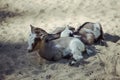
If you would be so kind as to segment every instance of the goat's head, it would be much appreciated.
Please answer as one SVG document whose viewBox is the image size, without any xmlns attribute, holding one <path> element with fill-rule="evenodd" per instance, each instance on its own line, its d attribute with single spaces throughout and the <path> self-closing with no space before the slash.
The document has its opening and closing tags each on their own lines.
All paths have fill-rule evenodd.
<svg viewBox="0 0 120 80">
<path fill-rule="evenodd" d="M 40 44 L 43 40 L 44 41 L 45 38 L 48 34 L 46 31 L 40 28 L 32 26 L 33 25 L 30 25 L 31 29 L 31 31 L 29 35 L 28 44 L 28 51 L 31 52 L 36 50 L 40 48 L 36 47 L 39 45 L 37 44 L 42 45 Z"/>
<path fill-rule="evenodd" d="M 62 32 L 61 30 L 60 37 L 73 37 L 73 33 L 75 30 L 76 29 L 70 26 L 68 24 Z"/>
</svg>

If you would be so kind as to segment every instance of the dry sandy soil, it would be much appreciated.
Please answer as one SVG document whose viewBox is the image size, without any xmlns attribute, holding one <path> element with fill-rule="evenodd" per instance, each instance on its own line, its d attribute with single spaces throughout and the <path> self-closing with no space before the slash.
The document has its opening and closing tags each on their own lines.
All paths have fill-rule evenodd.
<svg viewBox="0 0 120 80">
<path fill-rule="evenodd" d="M 0 0 L 0 80 L 120 80 L 120 1 L 118 0 Z M 51 32 L 57 27 L 63 27 L 63 26 L 68 24 L 72 26 L 77 27 L 87 21 L 92 22 L 99 22 L 102 24 L 104 32 L 105 32 L 105 38 L 108 44 L 108 47 L 106 47 L 98 45 L 94 46 L 100 51 L 93 56 L 87 58 L 84 60 L 88 63 L 81 64 L 77 67 L 73 67 L 69 66 L 67 60 L 63 60 L 56 62 L 52 62 L 41 60 L 37 53 L 28 53 L 26 49 L 27 47 L 27 40 L 30 29 L 29 25 L 31 24 L 35 26 L 40 27 L 44 29 L 49 32 Z"/>
</svg>

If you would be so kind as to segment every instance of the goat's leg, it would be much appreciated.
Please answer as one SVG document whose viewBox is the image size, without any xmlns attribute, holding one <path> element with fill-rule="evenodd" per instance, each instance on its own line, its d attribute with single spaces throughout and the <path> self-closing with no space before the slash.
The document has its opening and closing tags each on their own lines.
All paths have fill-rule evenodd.
<svg viewBox="0 0 120 80">
<path fill-rule="evenodd" d="M 96 42 L 102 46 L 108 47 L 108 46 L 107 42 L 103 39 L 101 39 L 98 41 Z"/>
<path fill-rule="evenodd" d="M 70 59 L 73 55 L 71 52 L 71 50 L 67 48 L 67 50 L 66 48 L 63 52 L 63 58 L 68 59 Z"/>
<path fill-rule="evenodd" d="M 77 55 L 79 54 L 73 54 L 72 61 L 69 63 L 71 66 L 77 64 L 82 58 L 83 60 L 83 58 L 82 54 Z"/>
<path fill-rule="evenodd" d="M 105 45 L 103 46 L 108 47 L 108 45 L 106 41 L 104 40 L 100 40 L 100 45 Z"/>
</svg>

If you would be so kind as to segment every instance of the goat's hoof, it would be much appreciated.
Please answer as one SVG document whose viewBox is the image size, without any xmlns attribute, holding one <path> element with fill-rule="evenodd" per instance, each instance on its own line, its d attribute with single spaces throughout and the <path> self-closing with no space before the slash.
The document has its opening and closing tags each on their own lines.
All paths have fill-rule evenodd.
<svg viewBox="0 0 120 80">
<path fill-rule="evenodd" d="M 108 47 L 108 45 L 106 41 L 105 40 L 101 40 L 100 43 L 100 45 L 107 47 Z"/>
<path fill-rule="evenodd" d="M 73 55 L 74 54 L 69 54 L 63 57 L 65 59 L 71 59 Z"/>
<path fill-rule="evenodd" d="M 71 66 L 73 66 L 77 63 L 74 61 L 73 61 L 69 62 L 70 67 Z"/>
<path fill-rule="evenodd" d="M 70 61 L 69 63 L 69 66 L 73 66 L 73 63 L 72 65 Z"/>
<path fill-rule="evenodd" d="M 28 50 L 27 49 L 28 53 L 32 52 L 32 50 Z"/>
</svg>

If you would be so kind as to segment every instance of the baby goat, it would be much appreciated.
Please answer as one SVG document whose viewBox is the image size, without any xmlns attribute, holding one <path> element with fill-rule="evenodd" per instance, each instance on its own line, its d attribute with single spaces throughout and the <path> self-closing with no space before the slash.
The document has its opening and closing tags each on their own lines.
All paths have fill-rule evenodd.
<svg viewBox="0 0 120 80">
<path fill-rule="evenodd" d="M 98 42 L 102 43 L 101 42 L 105 43 L 104 40 L 103 30 L 101 24 L 97 23 L 87 22 L 85 23 L 81 26 L 74 32 L 74 36 L 77 35 L 79 35 L 81 39 L 85 44 L 90 45 L 94 43 Z M 106 46 L 107 46 L 107 45 L 106 44 Z"/>
<path fill-rule="evenodd" d="M 28 41 L 29 45 L 28 47 L 28 51 L 31 52 L 37 50 L 39 50 L 39 55 L 44 58 L 48 60 L 54 60 L 56 61 L 60 59 L 69 55 L 72 55 L 72 62 L 71 60 L 70 64 L 75 64 L 81 60 L 83 58 L 82 53 L 86 51 L 86 48 L 83 42 L 77 38 L 73 37 L 64 37 L 56 39 L 53 39 L 49 41 L 49 40 L 46 41 L 47 38 L 49 34 L 44 30 L 40 28 L 37 28 L 31 25 L 31 30 L 30 37 Z"/>
</svg>

